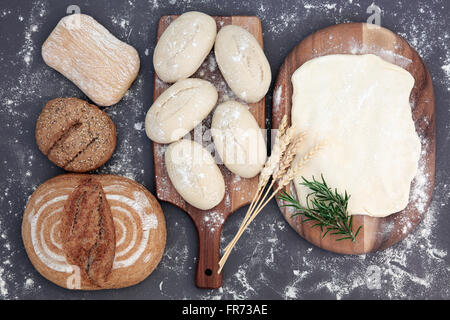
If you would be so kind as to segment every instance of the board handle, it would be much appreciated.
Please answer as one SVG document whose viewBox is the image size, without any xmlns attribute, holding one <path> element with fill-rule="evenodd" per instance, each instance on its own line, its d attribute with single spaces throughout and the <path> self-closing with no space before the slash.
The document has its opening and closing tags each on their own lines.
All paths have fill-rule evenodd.
<svg viewBox="0 0 450 320">
<path fill-rule="evenodd" d="M 212 228 L 206 226 L 206 223 L 204 219 L 193 219 L 197 230 L 198 238 L 198 254 L 195 281 L 196 286 L 200 288 L 214 289 L 222 287 L 222 273 L 218 274 L 220 255 L 220 237 L 222 226 L 218 225 Z"/>
</svg>

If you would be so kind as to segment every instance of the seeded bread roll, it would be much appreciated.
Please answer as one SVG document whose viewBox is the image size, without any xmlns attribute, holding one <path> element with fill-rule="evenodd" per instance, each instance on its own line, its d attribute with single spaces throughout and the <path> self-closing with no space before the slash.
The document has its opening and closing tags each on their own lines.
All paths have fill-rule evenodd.
<svg viewBox="0 0 450 320">
<path fill-rule="evenodd" d="M 113 122 L 106 113 L 95 106 L 76 98 L 57 98 L 48 102 L 42 111 L 37 121 L 36 128 L 36 141 L 40 150 L 56 165 L 68 171 L 77 172 L 85 172 L 93 170 L 99 167 L 109 160 L 116 146 L 116 128 Z"/>
</svg>

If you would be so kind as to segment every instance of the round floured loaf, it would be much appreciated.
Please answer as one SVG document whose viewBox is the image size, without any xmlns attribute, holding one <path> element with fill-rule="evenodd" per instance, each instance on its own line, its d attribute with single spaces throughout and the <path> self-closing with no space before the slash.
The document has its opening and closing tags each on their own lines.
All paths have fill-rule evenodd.
<svg viewBox="0 0 450 320">
<path fill-rule="evenodd" d="M 51 179 L 39 186 L 29 199 L 25 211 L 22 224 L 22 236 L 26 251 L 34 267 L 47 279 L 60 286 L 70 289 L 92 290 L 118 288 L 126 287 L 139 283 L 152 273 L 162 257 L 166 240 L 166 228 L 164 215 L 158 202 L 146 188 L 132 180 L 123 177 L 110 175 L 64 174 Z M 64 238 L 61 233 L 66 202 L 72 194 L 86 179 L 92 179 L 101 185 L 111 212 L 114 224 L 115 238 L 115 252 L 112 267 L 104 283 L 100 286 L 96 285 L 82 277 L 76 266 L 69 265 L 64 251 L 65 247 Z"/>
</svg>

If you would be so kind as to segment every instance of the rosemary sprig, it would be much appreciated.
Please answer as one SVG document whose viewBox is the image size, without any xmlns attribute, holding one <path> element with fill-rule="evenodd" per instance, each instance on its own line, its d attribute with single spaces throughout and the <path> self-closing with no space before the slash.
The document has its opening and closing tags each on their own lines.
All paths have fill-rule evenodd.
<svg viewBox="0 0 450 320">
<path fill-rule="evenodd" d="M 307 218 L 301 221 L 303 222 L 311 221 L 315 222 L 312 227 L 320 227 L 323 239 L 328 234 L 342 236 L 336 241 L 349 240 L 355 242 L 358 234 L 362 227 L 361 225 L 354 234 L 353 231 L 353 216 L 349 215 L 347 208 L 350 196 L 345 192 L 342 196 L 336 189 L 332 190 L 325 181 L 323 175 L 321 175 L 321 181 L 317 181 L 314 177 L 310 182 L 302 176 L 303 182 L 300 184 L 307 187 L 312 191 L 306 196 L 306 207 L 302 206 L 293 196 L 283 190 L 278 198 L 286 202 L 282 207 L 293 207 L 298 211 L 291 216 L 303 215 Z"/>
</svg>

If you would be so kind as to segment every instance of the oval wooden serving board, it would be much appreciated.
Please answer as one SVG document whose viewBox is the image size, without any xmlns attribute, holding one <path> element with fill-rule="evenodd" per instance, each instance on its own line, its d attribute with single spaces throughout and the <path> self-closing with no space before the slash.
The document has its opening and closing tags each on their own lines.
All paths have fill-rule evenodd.
<svg viewBox="0 0 450 320">
<path fill-rule="evenodd" d="M 420 222 L 430 203 L 434 183 L 435 161 L 435 117 L 433 87 L 430 75 L 423 62 L 417 53 L 403 38 L 384 28 L 364 23 L 348 23 L 333 26 L 320 30 L 309 36 L 296 46 L 285 60 L 278 75 L 274 89 L 273 122 L 273 129 L 278 128 L 282 118 L 286 113 L 290 120 L 292 89 L 291 76 L 302 64 L 311 59 L 321 56 L 333 54 L 374 54 L 409 71 L 415 79 L 415 84 L 410 97 L 415 125 L 422 142 L 422 154 L 420 162 L 424 172 L 421 177 L 427 180 L 418 182 L 415 178 L 411 186 L 411 191 L 415 190 L 417 184 L 425 185 L 419 189 L 424 193 L 419 198 L 411 192 L 409 205 L 403 210 L 384 218 L 376 218 L 357 214 L 354 218 L 354 227 L 363 226 L 355 244 L 348 240 L 337 242 L 336 238 L 327 235 L 323 240 L 319 228 L 312 228 L 310 223 L 301 223 L 301 216 L 291 217 L 292 213 L 291 209 L 281 208 L 282 213 L 290 225 L 304 238 L 316 246 L 333 252 L 347 254 L 362 254 L 384 249 L 396 243 L 406 237 Z M 292 182 L 286 190 L 295 195 L 295 188 Z M 277 199 L 279 207 L 281 202 Z"/>
<path fill-rule="evenodd" d="M 219 288 L 222 283 L 222 274 L 217 274 L 220 255 L 220 236 L 222 228 L 229 215 L 241 207 L 250 203 L 256 191 L 258 181 L 258 177 L 247 179 L 241 178 L 232 173 L 222 165 L 218 165 L 225 179 L 226 193 L 222 202 L 214 208 L 207 211 L 199 210 L 185 202 L 175 189 L 169 179 L 164 162 L 164 155 L 167 145 L 153 143 L 154 166 L 157 197 L 161 200 L 172 203 L 189 214 L 195 224 L 198 235 L 198 257 L 195 284 L 201 288 Z M 231 99 L 239 100 L 232 92 L 226 84 L 218 68 L 212 51 L 199 69 L 192 77 L 204 79 L 213 83 L 220 94 L 218 103 Z M 218 30 L 223 26 L 231 24 L 241 26 L 251 33 L 263 48 L 262 28 L 259 18 L 252 16 L 215 16 Z M 196 141 L 201 142 L 209 151 L 214 149 L 209 130 L 213 112 L 190 134 Z M 257 103 L 249 104 L 249 109 L 256 119 L 261 128 L 265 128 L 265 98 Z M 161 16 L 158 26 L 157 41 L 172 21 L 178 17 L 177 15 Z M 170 86 L 159 79 L 155 72 L 154 83 L 153 102 L 157 99 L 160 94 Z"/>
</svg>

